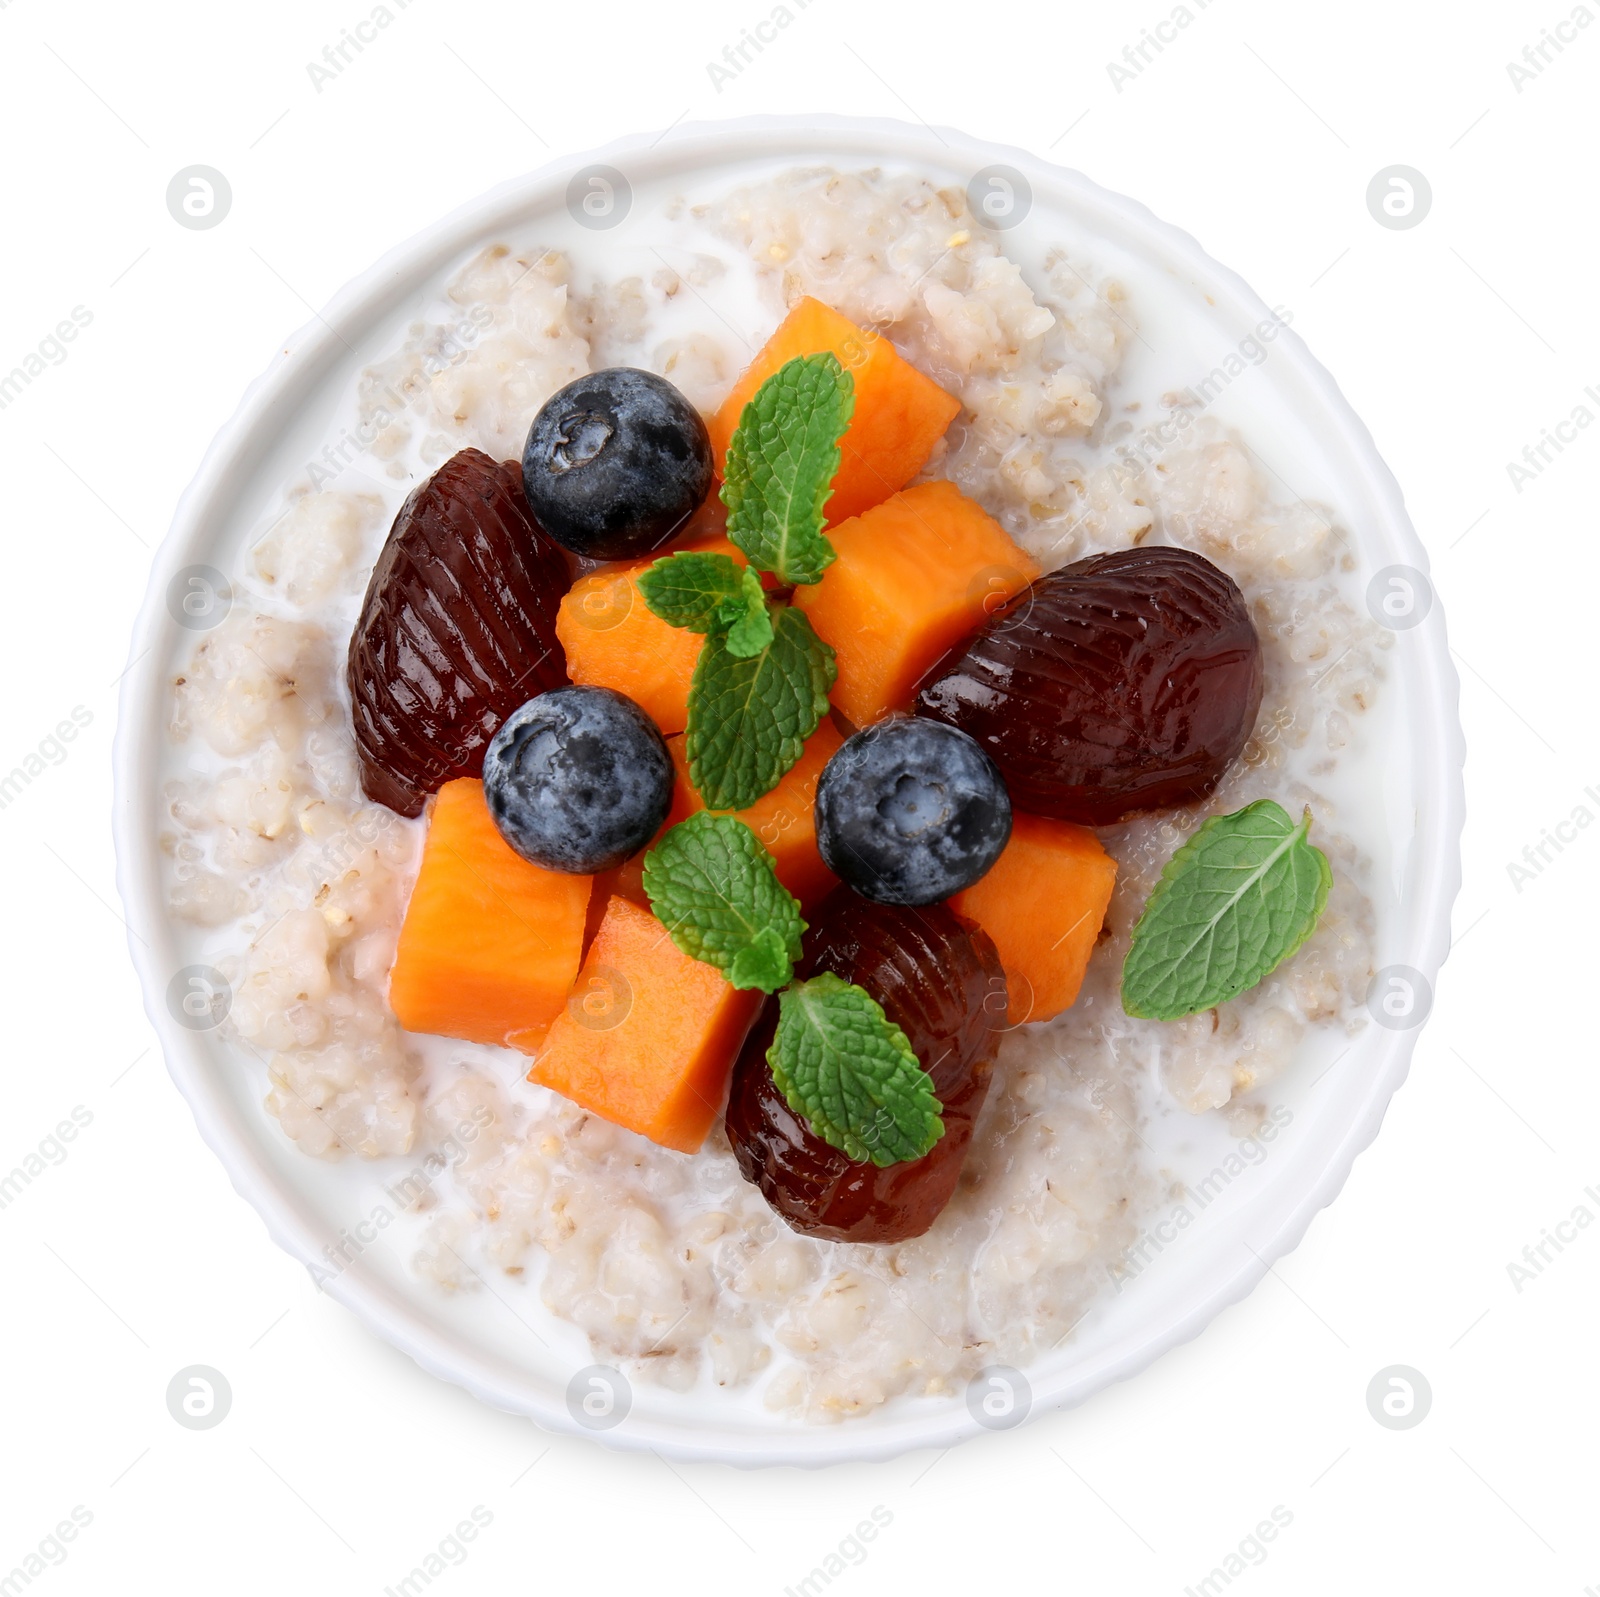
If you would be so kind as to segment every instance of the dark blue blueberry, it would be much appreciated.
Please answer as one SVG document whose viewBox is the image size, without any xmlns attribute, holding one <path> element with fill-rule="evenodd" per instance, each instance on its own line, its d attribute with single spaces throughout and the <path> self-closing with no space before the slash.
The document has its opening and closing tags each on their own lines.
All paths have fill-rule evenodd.
<svg viewBox="0 0 1600 1597">
<path fill-rule="evenodd" d="M 649 843 L 665 820 L 673 795 L 675 768 L 658 728 L 633 700 L 608 688 L 570 685 L 544 693 L 512 712 L 490 744 L 483 765 L 484 796 L 499 830 L 516 853 L 547 869 L 587 875 L 614 867 Z"/>
<path fill-rule="evenodd" d="M 971 737 L 947 725 L 919 718 L 903 717 L 882 722 L 851 736 L 828 762 L 818 784 L 815 802 L 816 836 L 823 859 L 835 873 L 865 897 L 884 904 L 920 906 L 941 901 L 979 880 L 992 866 L 1010 838 L 1013 814 L 1006 787 L 995 765 Z"/>
<path fill-rule="evenodd" d="M 601 370 L 570 383 L 545 403 L 532 424 L 523 455 L 524 490 L 535 520 L 552 539 L 576 555 L 605 560 L 636 558 L 650 553 L 667 543 L 708 495 L 713 477 L 712 451 L 706 425 L 696 410 L 670 382 L 646 371 L 622 367 Z"/>
</svg>

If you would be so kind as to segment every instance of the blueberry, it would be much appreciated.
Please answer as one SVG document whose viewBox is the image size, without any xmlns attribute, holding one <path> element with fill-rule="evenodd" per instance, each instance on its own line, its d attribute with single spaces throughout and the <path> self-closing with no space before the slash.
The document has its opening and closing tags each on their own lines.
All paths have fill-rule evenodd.
<svg viewBox="0 0 1600 1597">
<path fill-rule="evenodd" d="M 675 770 L 661 733 L 635 701 L 608 688 L 570 685 L 549 691 L 523 704 L 507 718 L 488 747 L 483 763 L 484 798 L 501 833 L 515 852 L 546 869 L 588 875 L 617 865 L 649 843 L 665 820 L 673 795 Z"/>
<path fill-rule="evenodd" d="M 708 495 L 714 474 L 708 428 L 696 410 L 670 382 L 647 371 L 622 367 L 600 370 L 566 385 L 544 404 L 532 424 L 523 455 L 524 490 L 535 519 L 554 541 L 578 555 L 606 561 L 647 555 L 668 541 Z"/>
<path fill-rule="evenodd" d="M 1011 837 L 1012 805 L 999 771 L 973 738 L 944 724 L 920 718 L 903 717 L 882 722 L 851 736 L 830 759 L 819 780 L 815 802 L 816 839 L 823 859 L 833 871 L 865 897 L 884 904 L 920 906 L 941 901 L 977 881 L 990 869 Z"/>
</svg>

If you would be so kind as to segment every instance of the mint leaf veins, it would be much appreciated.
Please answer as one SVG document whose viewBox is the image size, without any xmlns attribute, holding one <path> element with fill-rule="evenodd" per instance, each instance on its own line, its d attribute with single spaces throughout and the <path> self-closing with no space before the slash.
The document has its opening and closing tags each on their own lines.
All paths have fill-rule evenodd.
<svg viewBox="0 0 1600 1597">
<path fill-rule="evenodd" d="M 823 532 L 824 508 L 841 461 L 839 442 L 854 412 L 854 379 L 833 354 L 825 352 L 791 359 L 762 384 L 744 409 L 727 451 L 721 497 L 728 511 L 728 536 L 756 567 L 774 574 L 783 587 L 816 583 L 836 554 Z"/>
<path fill-rule="evenodd" d="M 1255 986 L 1308 940 L 1325 907 L 1333 876 L 1326 856 L 1308 841 L 1312 818 L 1308 807 L 1298 825 L 1275 801 L 1259 800 L 1232 814 L 1212 817 L 1171 857 L 1134 930 L 1122 977 L 1122 1003 L 1128 1015 L 1169 1021 L 1204 1011 Z"/>
</svg>

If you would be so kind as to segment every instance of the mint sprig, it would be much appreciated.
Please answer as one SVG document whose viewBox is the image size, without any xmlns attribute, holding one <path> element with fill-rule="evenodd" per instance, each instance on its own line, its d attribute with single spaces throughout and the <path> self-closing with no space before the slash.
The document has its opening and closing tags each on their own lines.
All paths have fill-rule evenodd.
<svg viewBox="0 0 1600 1597">
<path fill-rule="evenodd" d="M 742 658 L 756 654 L 771 641 L 772 629 L 765 593 L 757 572 L 718 552 L 684 551 L 658 559 L 638 577 L 638 586 L 650 611 L 671 625 L 700 634 L 724 636 L 730 652 Z"/>
<path fill-rule="evenodd" d="M 744 810 L 770 791 L 799 759 L 806 742 L 828 710 L 828 696 L 837 675 L 833 649 L 818 637 L 803 613 L 787 606 L 772 611 L 773 637 L 758 653 L 741 657 L 730 647 L 730 639 L 712 633 L 701 653 L 691 683 L 685 736 L 690 778 L 707 810 Z"/>
<path fill-rule="evenodd" d="M 702 634 L 709 633 L 718 623 L 722 606 L 741 597 L 746 569 L 725 553 L 685 551 L 659 558 L 638 577 L 638 587 L 651 611 L 670 625 Z"/>
<path fill-rule="evenodd" d="M 822 533 L 825 505 L 842 456 L 838 445 L 854 411 L 854 380 L 832 353 L 824 353 L 792 359 L 763 383 L 742 413 L 724 464 L 723 500 L 728 510 L 728 538 L 751 562 L 744 570 L 724 553 L 685 551 L 656 560 L 638 581 L 649 610 L 670 624 L 707 636 L 690 687 L 686 736 L 691 779 L 709 810 L 746 809 L 772 789 L 795 763 L 826 710 L 836 671 L 833 650 L 817 636 L 803 613 L 769 604 L 758 571 L 772 572 L 783 586 L 816 583 L 836 553 Z"/>
<path fill-rule="evenodd" d="M 774 633 L 772 618 L 758 574 L 753 568 L 744 567 L 740 592 L 723 600 L 718 608 L 715 620 L 716 627 L 726 627 L 723 637 L 728 652 L 736 657 L 749 658 L 759 653 L 771 643 Z"/>
<path fill-rule="evenodd" d="M 789 987 L 780 996 L 777 1029 L 767 1057 L 775 1082 L 794 1112 L 803 1117 L 817 1136 L 852 1159 L 884 1166 L 923 1157 L 943 1135 L 942 1105 L 903 1031 L 887 1019 L 882 1007 L 863 990 L 830 972 Z"/>
<path fill-rule="evenodd" d="M 774 574 L 783 587 L 816 583 L 837 555 L 823 534 L 824 508 L 841 461 L 840 441 L 854 412 L 854 379 L 833 354 L 826 352 L 794 358 L 763 382 L 744 409 L 727 451 L 721 497 L 728 511 L 728 536 L 756 567 Z"/>
<path fill-rule="evenodd" d="M 1259 800 L 1234 813 L 1209 819 L 1170 859 L 1134 930 L 1122 977 L 1122 1004 L 1128 1015 L 1169 1021 L 1205 1011 L 1254 987 L 1308 940 L 1325 907 L 1333 876 L 1326 856 L 1308 841 L 1312 818 L 1308 807 L 1298 825 L 1275 801 Z"/>
<path fill-rule="evenodd" d="M 735 988 L 773 992 L 790 982 L 806 925 L 797 902 L 776 878 L 774 860 L 749 826 L 734 817 L 701 811 L 667 831 L 645 856 L 642 879 L 653 910 L 683 954 L 721 969 Z"/>
</svg>

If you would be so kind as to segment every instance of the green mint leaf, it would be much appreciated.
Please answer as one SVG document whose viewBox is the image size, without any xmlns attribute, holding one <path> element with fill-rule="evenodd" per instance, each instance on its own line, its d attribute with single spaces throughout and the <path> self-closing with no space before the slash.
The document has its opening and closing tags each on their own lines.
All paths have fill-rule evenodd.
<svg viewBox="0 0 1600 1597">
<path fill-rule="evenodd" d="M 755 580 L 759 594 L 759 580 L 726 554 L 685 551 L 656 560 L 638 579 L 638 586 L 651 612 L 671 625 L 702 634 L 714 630 L 723 606 L 731 600 L 740 603 L 735 615 L 742 615 L 747 575 Z"/>
<path fill-rule="evenodd" d="M 787 985 L 793 977 L 793 958 L 786 947 L 782 934 L 772 927 L 762 927 L 753 940 L 743 947 L 727 968 L 726 974 L 731 985 L 740 990 L 759 989 L 769 994 Z"/>
<path fill-rule="evenodd" d="M 725 643 L 729 653 L 740 658 L 748 658 L 758 654 L 772 642 L 774 631 L 764 592 L 759 576 L 753 568 L 745 567 L 740 594 L 723 600 L 717 610 L 717 627 L 726 627 Z"/>
<path fill-rule="evenodd" d="M 776 1084 L 791 1108 L 804 1118 L 817 1136 L 852 1159 L 883 1166 L 923 1157 L 944 1134 L 941 1107 L 930 1079 L 900 1028 L 888 1020 L 881 1006 L 859 987 L 825 972 L 782 992 L 776 1034 L 767 1056 Z"/>
<path fill-rule="evenodd" d="M 815 634 L 803 612 L 783 606 L 771 612 L 772 640 L 756 654 L 741 658 L 730 649 L 725 638 L 713 632 L 702 650 L 690 686 L 686 743 L 690 780 L 709 810 L 745 810 L 774 787 L 801 756 L 805 743 L 828 710 L 828 696 L 835 678 L 834 651 Z"/>
<path fill-rule="evenodd" d="M 727 453 L 721 497 L 728 510 L 727 536 L 757 567 L 775 574 L 783 586 L 816 583 L 836 554 L 823 532 L 824 508 L 842 457 L 838 444 L 854 413 L 854 378 L 830 352 L 791 359 L 763 383 L 743 411 Z"/>
<path fill-rule="evenodd" d="M 682 953 L 723 970 L 734 987 L 772 992 L 790 982 L 805 926 L 797 902 L 777 879 L 773 859 L 749 826 L 734 817 L 701 811 L 666 832 L 644 857 L 643 881 L 653 911 Z"/>
<path fill-rule="evenodd" d="M 1122 977 L 1122 1003 L 1128 1015 L 1170 1021 L 1207 1010 L 1254 987 L 1308 939 L 1325 907 L 1333 876 L 1325 855 L 1308 841 L 1312 816 L 1308 807 L 1298 826 L 1278 803 L 1262 799 L 1232 814 L 1210 818 L 1170 859 L 1134 930 Z"/>
</svg>

